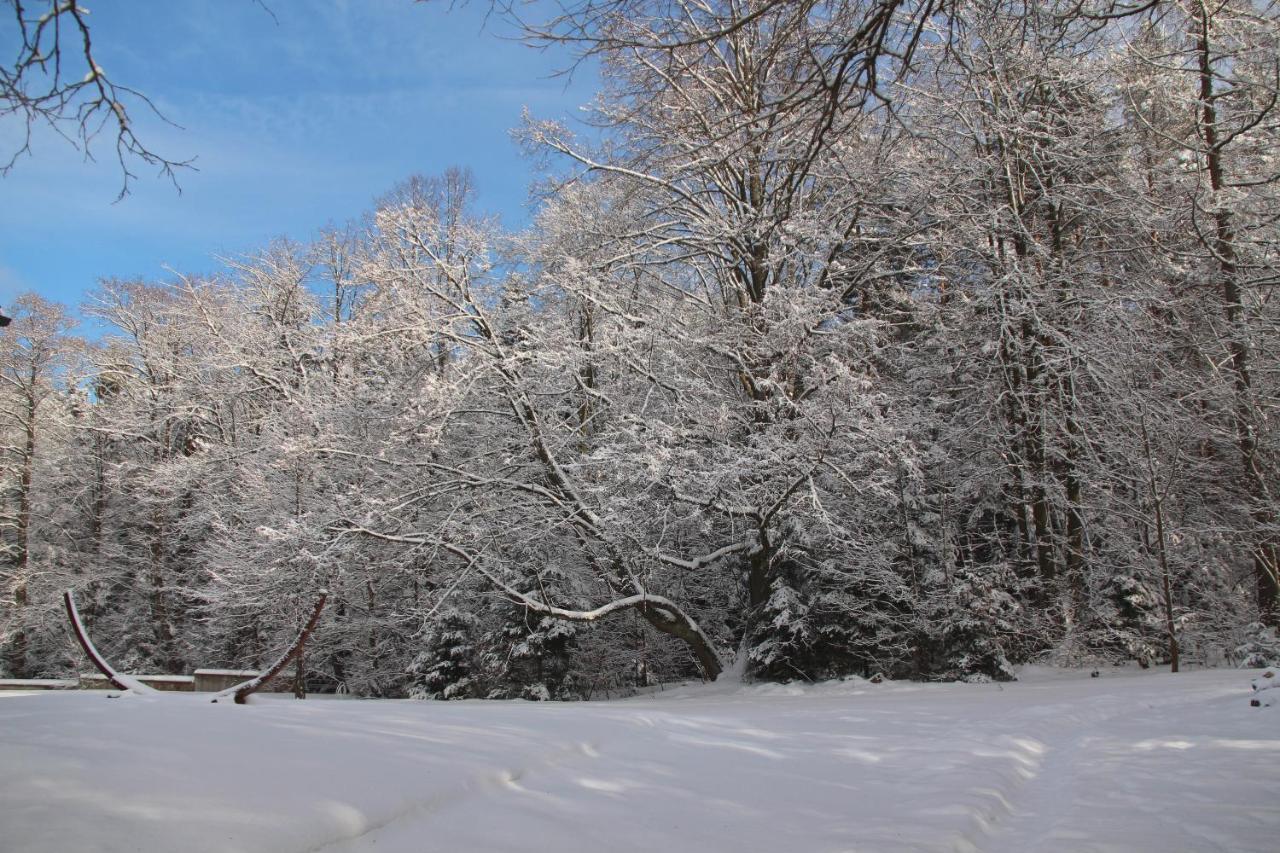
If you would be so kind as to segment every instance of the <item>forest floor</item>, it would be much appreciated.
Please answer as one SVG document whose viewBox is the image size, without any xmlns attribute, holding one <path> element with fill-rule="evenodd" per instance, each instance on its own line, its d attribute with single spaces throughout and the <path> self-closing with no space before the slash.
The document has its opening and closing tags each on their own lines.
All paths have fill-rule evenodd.
<svg viewBox="0 0 1280 853">
<path fill-rule="evenodd" d="M 254 696 L 249 705 L 209 704 L 207 696 L 71 691 L 0 695 L 0 848 L 9 853 L 136 851 L 151 853 L 514 851 L 869 851 L 1276 851 L 1280 841 L 1280 707 L 1249 707 L 1251 670 L 1206 670 L 1178 674 L 1105 669 L 1096 680 L 1087 673 L 1028 668 L 1016 684 L 994 685 L 841 682 L 807 686 L 728 683 L 682 687 L 626 700 L 583 703 L 351 701 Z"/>
</svg>

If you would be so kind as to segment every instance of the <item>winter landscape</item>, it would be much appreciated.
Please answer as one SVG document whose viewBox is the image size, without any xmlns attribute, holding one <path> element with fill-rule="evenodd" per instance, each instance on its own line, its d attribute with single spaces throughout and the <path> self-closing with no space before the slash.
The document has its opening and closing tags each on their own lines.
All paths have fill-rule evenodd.
<svg viewBox="0 0 1280 853">
<path fill-rule="evenodd" d="M 1280 719 L 1264 669 L 1280 664 L 1280 7 L 1269 0 L 593 0 L 474 3 L 151 2 L 89 10 L 65 0 L 0 1 L 0 492 L 0 849 L 20 851 L 589 850 L 1272 850 L 1280 848 Z M 214 704 L 200 679 L 260 673 L 282 666 Z"/>
<path fill-rule="evenodd" d="M 1249 707 L 1249 672 L 1220 669 L 1170 675 L 1133 669 L 1089 674 L 1030 669 L 1015 683 L 932 685 L 846 681 L 811 686 L 744 684 L 732 678 L 707 686 L 684 686 L 625 700 L 581 703 L 363 701 L 260 699 L 239 707 L 181 695 L 107 697 L 101 690 L 0 696 L 0 802 L 5 803 L 4 850 L 46 853 L 74 851 L 177 851 L 227 853 L 486 851 L 1065 851 L 1273 851 L 1280 826 L 1280 707 Z"/>
</svg>

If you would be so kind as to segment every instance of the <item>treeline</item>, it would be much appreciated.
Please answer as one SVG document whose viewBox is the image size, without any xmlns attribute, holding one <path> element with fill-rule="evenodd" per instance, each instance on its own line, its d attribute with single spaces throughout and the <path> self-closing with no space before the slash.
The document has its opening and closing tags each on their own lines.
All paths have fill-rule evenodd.
<svg viewBox="0 0 1280 853">
<path fill-rule="evenodd" d="M 185 672 L 196 666 L 261 666 L 298 627 L 320 585 L 332 590 L 330 608 L 305 657 L 310 683 L 372 696 L 580 698 L 744 666 L 752 677 L 787 680 L 858 674 L 935 679 L 1007 677 L 1019 661 L 1175 663 L 1276 654 L 1278 317 L 1279 31 L 1275 7 L 1256 2 L 1062 3 L 617 3 L 586 3 L 530 37 L 571 41 L 600 64 L 603 85 L 587 140 L 558 125 L 530 120 L 521 137 L 549 160 L 534 225 L 515 235 L 473 211 L 467 171 L 405 181 L 361 221 L 300 246 L 280 242 L 212 277 L 105 282 L 81 310 L 110 329 L 100 341 L 76 340 L 63 308 L 26 295 L 0 340 L 2 666 L 9 676 L 62 675 L 76 666 L 58 608 L 58 590 L 73 585 L 102 650 L 124 669 Z"/>
</svg>

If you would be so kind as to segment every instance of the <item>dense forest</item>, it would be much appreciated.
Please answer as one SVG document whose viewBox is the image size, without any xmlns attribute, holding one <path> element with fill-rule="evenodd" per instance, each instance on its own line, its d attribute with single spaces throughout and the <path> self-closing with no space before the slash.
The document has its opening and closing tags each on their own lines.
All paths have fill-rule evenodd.
<svg viewBox="0 0 1280 853">
<path fill-rule="evenodd" d="M 1277 655 L 1278 474 L 1280 195 L 1280 8 L 1263 0 L 1116 3 L 897 0 L 810 2 L 615 0 L 582 4 L 529 33 L 531 41 L 569 43 L 598 68 L 603 86 L 579 129 L 530 118 L 516 133 L 544 167 L 533 224 L 513 234 L 476 209 L 466 169 L 408 179 L 379 198 L 365 218 L 301 244 L 279 241 L 211 276 L 103 282 L 82 310 L 107 332 L 79 339 L 67 309 L 31 294 L 6 307 L 15 322 L 0 334 L 0 675 L 59 676 L 80 666 L 60 612 L 60 591 L 72 586 L 101 649 L 124 670 L 184 673 L 197 666 L 259 667 L 279 653 L 327 586 L 331 603 L 305 654 L 310 687 L 372 696 L 586 698 L 743 667 L 750 678 L 809 681 L 851 674 L 924 679 L 1006 679 L 1017 662 L 1170 664 L 1257 661 Z"/>
</svg>

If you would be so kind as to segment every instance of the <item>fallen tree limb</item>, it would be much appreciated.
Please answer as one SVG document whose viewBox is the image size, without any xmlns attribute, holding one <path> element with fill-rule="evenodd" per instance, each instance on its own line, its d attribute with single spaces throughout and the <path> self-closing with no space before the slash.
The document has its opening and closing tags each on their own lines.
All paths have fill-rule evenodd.
<svg viewBox="0 0 1280 853">
<path fill-rule="evenodd" d="M 279 674 L 302 650 L 307 640 L 318 622 L 327 599 L 328 591 L 321 589 L 309 619 L 283 654 L 264 672 L 255 677 L 216 694 L 211 701 L 215 703 L 229 697 L 234 699 L 235 704 L 244 704 L 246 698 L 263 687 Z"/>
<path fill-rule="evenodd" d="M 89 637 L 79 613 L 74 598 L 73 590 L 67 589 L 64 593 L 64 604 L 74 635 L 90 660 L 112 685 L 121 690 L 130 690 L 139 694 L 154 693 L 154 689 L 127 675 L 118 672 L 106 662 Z"/>
</svg>

